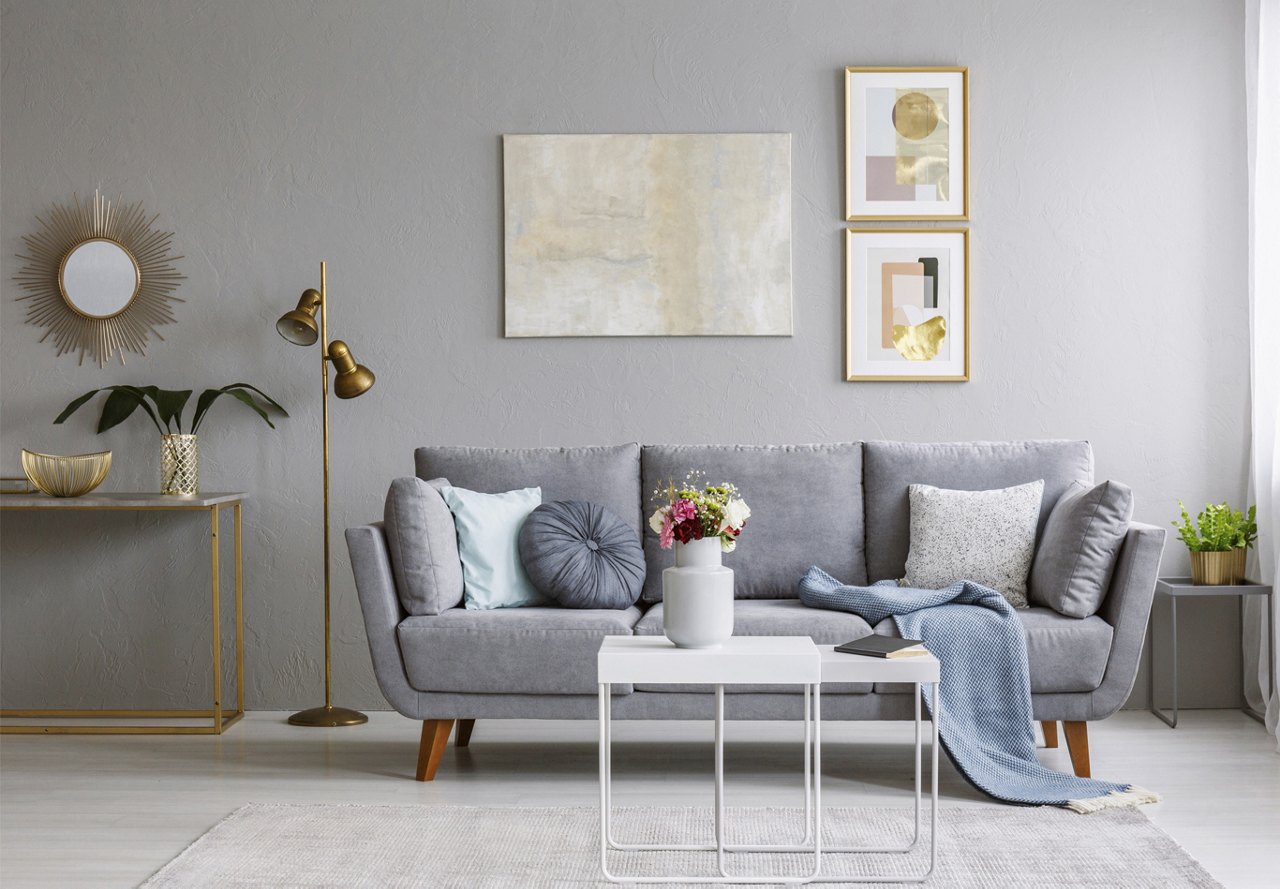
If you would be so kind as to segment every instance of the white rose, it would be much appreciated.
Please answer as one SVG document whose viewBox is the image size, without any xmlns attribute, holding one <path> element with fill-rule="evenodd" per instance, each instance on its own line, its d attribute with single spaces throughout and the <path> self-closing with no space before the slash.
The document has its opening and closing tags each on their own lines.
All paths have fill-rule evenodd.
<svg viewBox="0 0 1280 889">
<path fill-rule="evenodd" d="M 737 541 L 725 537 L 721 537 L 721 548 L 723 553 L 731 553 L 736 549 Z"/>
<path fill-rule="evenodd" d="M 665 519 L 665 508 L 660 508 L 654 512 L 649 521 L 649 525 L 655 533 L 660 533 Z"/>
<path fill-rule="evenodd" d="M 746 521 L 751 515 L 751 511 L 743 499 L 732 499 L 726 504 L 724 512 L 724 518 L 725 524 L 729 527 L 737 529 L 742 528 Z"/>
</svg>

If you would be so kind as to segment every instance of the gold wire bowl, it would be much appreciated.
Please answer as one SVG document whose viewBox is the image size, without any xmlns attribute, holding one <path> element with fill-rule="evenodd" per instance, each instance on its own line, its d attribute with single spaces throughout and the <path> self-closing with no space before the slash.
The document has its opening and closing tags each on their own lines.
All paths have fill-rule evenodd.
<svg viewBox="0 0 1280 889">
<path fill-rule="evenodd" d="M 76 497 L 89 493 L 104 481 L 111 467 L 112 455 L 111 451 L 71 456 L 62 456 L 45 454 L 22 449 L 21 460 L 23 470 L 30 482 L 40 491 L 53 497 Z"/>
</svg>

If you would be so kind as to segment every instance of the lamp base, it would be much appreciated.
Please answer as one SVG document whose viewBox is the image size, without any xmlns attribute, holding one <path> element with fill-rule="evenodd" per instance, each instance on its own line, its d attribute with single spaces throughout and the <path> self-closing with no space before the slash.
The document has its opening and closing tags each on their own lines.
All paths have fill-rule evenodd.
<svg viewBox="0 0 1280 889">
<path fill-rule="evenodd" d="M 369 718 L 364 714 L 351 709 L 327 705 L 301 711 L 293 714 L 288 719 L 288 723 L 292 725 L 318 727 L 337 727 L 357 725 L 367 723 Z"/>
</svg>

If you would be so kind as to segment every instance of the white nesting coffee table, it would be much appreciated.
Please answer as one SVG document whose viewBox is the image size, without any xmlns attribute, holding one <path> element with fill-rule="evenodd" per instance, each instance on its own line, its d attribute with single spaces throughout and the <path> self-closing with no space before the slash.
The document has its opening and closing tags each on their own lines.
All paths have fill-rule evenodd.
<svg viewBox="0 0 1280 889">
<path fill-rule="evenodd" d="M 923 882 L 933 873 L 937 854 L 938 743 L 940 666 L 933 654 L 907 658 L 884 659 L 836 653 L 831 645 L 815 646 L 809 637 L 733 637 L 718 649 L 678 649 L 663 636 L 645 637 L 605 637 L 598 656 L 600 734 L 599 753 L 601 825 L 601 869 L 607 881 L 621 883 L 838 883 Z M 715 688 L 715 844 L 623 844 L 613 838 L 611 820 L 611 686 L 615 683 L 712 684 Z M 822 682 L 907 683 L 914 685 L 915 729 L 915 830 L 910 844 L 895 847 L 823 846 L 821 839 L 821 714 L 820 690 Z M 783 684 L 803 686 L 805 741 L 804 753 L 805 811 L 803 839 L 795 845 L 729 845 L 724 842 L 724 774 L 723 770 L 724 686 L 732 684 Z M 933 735 L 932 739 L 930 859 L 928 869 L 914 877 L 822 875 L 822 853 L 906 853 L 914 850 L 920 841 L 922 805 L 922 720 L 921 693 L 924 683 L 932 686 Z M 719 877 L 668 876 L 636 877 L 613 874 L 608 867 L 608 851 L 715 851 Z M 810 874 L 788 877 L 728 873 L 725 852 L 812 852 L 814 859 Z"/>
<path fill-rule="evenodd" d="M 883 683 L 908 683 L 913 685 L 915 781 L 914 786 L 914 832 L 910 843 L 904 846 L 888 847 L 864 847 L 832 846 L 825 848 L 827 852 L 907 853 L 913 851 L 919 843 L 921 828 L 922 788 L 922 685 L 931 685 L 932 734 L 931 757 L 930 854 L 928 868 L 917 876 L 869 877 L 829 876 L 816 877 L 809 882 L 829 882 L 852 883 L 893 881 L 903 883 L 925 882 L 936 868 L 937 850 L 938 759 L 941 706 L 939 697 L 940 663 L 933 654 L 898 658 L 877 658 L 836 652 L 833 645 L 818 646 L 822 664 L 822 682 Z M 814 780 L 820 785 L 820 768 Z"/>
<path fill-rule="evenodd" d="M 735 636 L 715 649 L 681 649 L 662 636 L 612 636 L 604 638 L 598 656 L 599 710 L 599 762 L 601 822 L 601 870 L 608 881 L 622 883 L 805 883 L 819 875 L 821 860 L 821 817 L 820 790 L 812 776 L 820 767 L 820 690 L 822 659 L 810 637 L 769 637 Z M 623 844 L 613 839 L 611 820 L 611 685 L 615 683 L 712 684 L 715 688 L 715 756 L 714 844 Z M 805 836 L 796 846 L 727 846 L 724 841 L 724 686 L 732 684 L 803 685 L 805 702 Z M 612 874 L 607 863 L 610 849 L 624 851 L 715 851 L 719 877 L 672 876 L 634 877 Z M 786 878 L 728 873 L 724 853 L 742 851 L 806 851 L 814 853 L 813 871 L 808 875 Z"/>
</svg>

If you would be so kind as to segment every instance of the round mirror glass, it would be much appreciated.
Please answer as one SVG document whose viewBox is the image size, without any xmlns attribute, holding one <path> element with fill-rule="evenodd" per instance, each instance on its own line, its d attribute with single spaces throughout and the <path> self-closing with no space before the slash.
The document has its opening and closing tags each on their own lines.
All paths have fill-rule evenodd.
<svg viewBox="0 0 1280 889">
<path fill-rule="evenodd" d="M 140 281 L 139 269 L 131 254 L 116 242 L 105 239 L 92 239 L 80 243 L 69 252 L 63 260 L 59 275 L 61 291 L 68 304 L 80 314 L 94 318 L 105 318 L 119 314 L 131 303 L 137 293 Z"/>
</svg>

